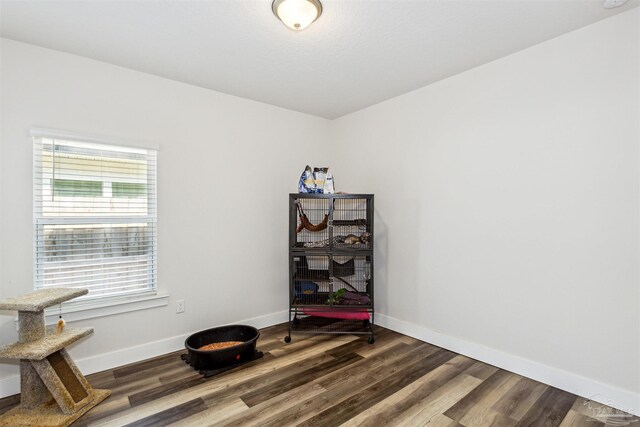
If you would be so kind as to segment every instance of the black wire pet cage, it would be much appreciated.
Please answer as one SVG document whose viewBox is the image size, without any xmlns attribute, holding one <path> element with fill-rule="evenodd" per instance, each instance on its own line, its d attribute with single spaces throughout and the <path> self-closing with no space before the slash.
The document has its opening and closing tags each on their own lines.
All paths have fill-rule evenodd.
<svg viewBox="0 0 640 427">
<path fill-rule="evenodd" d="M 290 343 L 292 332 L 308 333 L 360 334 L 369 335 L 369 344 L 374 342 L 373 324 L 374 308 L 373 245 L 373 208 L 374 196 L 369 194 L 332 195 L 314 194 L 289 194 L 289 333 L 285 340 Z"/>
</svg>

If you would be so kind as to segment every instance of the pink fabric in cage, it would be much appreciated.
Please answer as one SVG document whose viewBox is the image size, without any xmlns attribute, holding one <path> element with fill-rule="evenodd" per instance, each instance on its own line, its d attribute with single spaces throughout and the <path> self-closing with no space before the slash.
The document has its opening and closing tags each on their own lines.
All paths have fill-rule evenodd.
<svg viewBox="0 0 640 427">
<path fill-rule="evenodd" d="M 313 310 L 303 309 L 302 312 L 306 315 L 329 318 L 343 319 L 348 320 L 369 320 L 369 313 L 363 310 L 361 311 L 317 311 Z"/>
</svg>

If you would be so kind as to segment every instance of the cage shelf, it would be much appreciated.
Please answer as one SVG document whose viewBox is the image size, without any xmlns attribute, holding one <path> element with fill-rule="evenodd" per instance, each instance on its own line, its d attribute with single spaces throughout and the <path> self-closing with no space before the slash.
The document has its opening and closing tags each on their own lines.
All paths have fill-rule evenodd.
<svg viewBox="0 0 640 427">
<path fill-rule="evenodd" d="M 365 320 L 352 320 L 328 318 L 310 315 L 297 315 L 292 321 L 295 332 L 304 333 L 312 333 L 355 334 L 372 335 L 372 326 L 371 321 Z"/>
</svg>

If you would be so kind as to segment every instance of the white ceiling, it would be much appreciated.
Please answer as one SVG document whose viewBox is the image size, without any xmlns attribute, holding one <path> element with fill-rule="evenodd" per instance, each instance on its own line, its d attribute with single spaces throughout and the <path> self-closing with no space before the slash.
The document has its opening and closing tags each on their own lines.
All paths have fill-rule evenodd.
<svg viewBox="0 0 640 427">
<path fill-rule="evenodd" d="M 637 6 L 640 0 L 632 0 L 621 8 L 604 10 L 601 0 L 324 0 L 322 17 L 298 34 L 285 27 L 271 12 L 271 0 L 174 1 L 30 1 L 1 0 L 0 36 L 83 56 L 210 89 L 332 119 L 415 89 Z"/>
</svg>

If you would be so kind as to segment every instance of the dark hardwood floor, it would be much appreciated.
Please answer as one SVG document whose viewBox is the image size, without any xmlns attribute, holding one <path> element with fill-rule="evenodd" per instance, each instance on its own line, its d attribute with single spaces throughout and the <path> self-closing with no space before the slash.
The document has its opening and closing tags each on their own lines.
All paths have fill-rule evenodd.
<svg viewBox="0 0 640 427">
<path fill-rule="evenodd" d="M 282 426 L 291 425 L 314 426 L 478 426 L 574 426 L 597 427 L 607 425 L 640 425 L 640 419 L 574 395 L 446 350 L 382 328 L 377 328 L 376 341 L 372 346 L 362 337 L 347 335 L 294 335 L 291 344 L 285 344 L 286 324 L 262 329 L 257 348 L 265 353 L 263 358 L 208 379 L 203 378 L 180 359 L 181 352 L 87 376 L 94 387 L 112 389 L 111 397 L 79 419 L 75 425 L 144 426 L 182 425 L 187 426 L 223 425 L 228 426 Z M 18 404 L 18 396 L 0 399 L 0 414 Z"/>
</svg>

